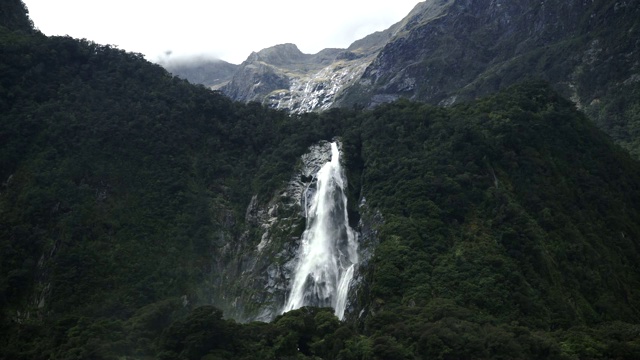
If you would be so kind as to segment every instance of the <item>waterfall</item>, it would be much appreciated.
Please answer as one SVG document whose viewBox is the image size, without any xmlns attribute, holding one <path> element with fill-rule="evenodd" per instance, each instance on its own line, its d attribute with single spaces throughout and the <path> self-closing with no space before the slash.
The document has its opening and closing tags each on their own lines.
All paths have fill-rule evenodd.
<svg viewBox="0 0 640 360">
<path fill-rule="evenodd" d="M 357 240 L 355 231 L 349 227 L 347 211 L 347 199 L 344 188 L 346 181 L 339 160 L 340 155 L 336 142 L 331 144 L 332 159 L 323 165 L 316 175 L 316 190 L 311 200 L 307 212 L 307 225 L 301 240 L 301 245 L 298 251 L 298 261 L 289 296 L 283 311 L 288 311 L 306 306 L 333 307 L 337 317 L 342 319 L 344 315 L 349 285 L 354 273 L 354 268 L 357 263 Z"/>
</svg>

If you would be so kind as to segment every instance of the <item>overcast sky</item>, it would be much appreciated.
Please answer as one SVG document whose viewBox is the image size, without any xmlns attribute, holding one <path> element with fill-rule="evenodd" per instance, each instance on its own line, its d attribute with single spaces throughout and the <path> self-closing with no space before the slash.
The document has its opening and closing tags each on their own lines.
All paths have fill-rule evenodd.
<svg viewBox="0 0 640 360">
<path fill-rule="evenodd" d="M 183 0 L 177 1 L 125 0 L 23 0 L 36 27 L 47 35 L 69 35 L 76 38 L 85 38 L 101 44 L 111 44 L 128 51 L 142 53 L 148 60 L 157 62 L 168 54 L 173 58 L 197 55 L 214 56 L 236 64 L 242 62 L 252 52 L 281 43 L 295 43 L 303 53 L 315 53 L 324 48 L 331 47 L 345 48 L 352 42 L 373 32 L 383 30 L 404 17 L 420 1 L 412 0 L 336 0 L 313 1 L 299 0 Z"/>
</svg>

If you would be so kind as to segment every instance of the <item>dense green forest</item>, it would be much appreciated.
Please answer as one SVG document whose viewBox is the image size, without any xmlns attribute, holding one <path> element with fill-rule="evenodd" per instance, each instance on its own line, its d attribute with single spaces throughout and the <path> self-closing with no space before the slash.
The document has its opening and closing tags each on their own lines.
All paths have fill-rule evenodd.
<svg viewBox="0 0 640 360">
<path fill-rule="evenodd" d="M 311 358 L 334 359 L 581 358 L 640 359 L 640 165 L 544 82 L 526 82 L 489 97 L 447 109 L 402 100 L 370 110 L 338 109 L 295 117 L 254 104 L 234 103 L 219 93 L 179 80 L 136 54 L 70 37 L 47 37 L 31 29 L 28 17 L 4 16 L 0 30 L 0 359 L 260 359 Z M 272 323 L 236 323 L 207 301 L 206 279 L 211 277 L 222 234 L 234 242 L 247 228 L 243 216 L 254 193 L 265 202 L 288 180 L 298 159 L 311 144 L 338 136 L 342 140 L 349 182 L 351 213 L 364 218 L 378 211 L 384 220 L 376 228 L 379 244 L 364 271 L 355 306 L 363 311 L 340 323 L 330 309 L 304 308 L 278 316 Z M 355 208 L 364 196 L 367 207 Z"/>
</svg>

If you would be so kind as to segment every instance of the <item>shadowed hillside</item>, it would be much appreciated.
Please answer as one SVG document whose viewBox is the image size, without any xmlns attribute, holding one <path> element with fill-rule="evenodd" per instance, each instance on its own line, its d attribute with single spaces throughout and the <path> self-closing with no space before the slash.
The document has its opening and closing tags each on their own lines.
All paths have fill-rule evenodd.
<svg viewBox="0 0 640 360">
<path fill-rule="evenodd" d="M 400 100 L 368 110 L 334 109 L 318 114 L 293 115 L 254 104 L 235 103 L 220 93 L 180 80 L 138 55 L 88 41 L 0 29 L 0 244 L 0 359 L 117 359 L 122 357 L 148 359 L 281 359 L 285 358 L 374 359 L 478 358 L 633 359 L 640 357 L 638 326 L 640 319 L 640 165 L 545 81 L 529 81 L 468 103 L 441 107 Z M 287 200 L 280 197 L 310 145 L 337 137 L 341 141 L 348 181 L 350 220 L 359 232 L 363 261 L 351 289 L 344 323 L 337 320 L 331 309 L 303 308 L 276 317 L 272 322 L 239 324 L 219 309 L 233 309 L 241 319 L 239 304 L 261 307 L 258 300 L 267 289 L 254 282 L 238 293 L 235 275 L 259 255 L 262 261 L 277 261 L 259 247 L 265 231 L 250 210 Z M 295 249 L 305 221 L 281 210 L 267 215 L 294 225 L 270 232 L 284 252 Z"/>
</svg>

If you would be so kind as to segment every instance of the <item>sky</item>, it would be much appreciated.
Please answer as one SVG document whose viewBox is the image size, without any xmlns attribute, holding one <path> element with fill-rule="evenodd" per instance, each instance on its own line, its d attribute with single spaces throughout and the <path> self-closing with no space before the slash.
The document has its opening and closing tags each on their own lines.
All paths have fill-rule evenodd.
<svg viewBox="0 0 640 360">
<path fill-rule="evenodd" d="M 104 45 L 109 44 L 130 52 L 142 53 L 148 61 L 164 62 L 198 56 L 213 57 L 237 64 L 245 60 L 251 53 L 277 44 L 295 43 L 302 52 L 312 54 L 329 47 L 346 48 L 354 41 L 374 32 L 383 30 L 402 19 L 420 1 L 414 0 L 326 0 L 322 1 L 292 0 L 183 0 L 177 1 L 125 0 L 23 0 L 36 27 L 46 35 L 67 35 L 77 38 L 84 38 Z"/>
</svg>

